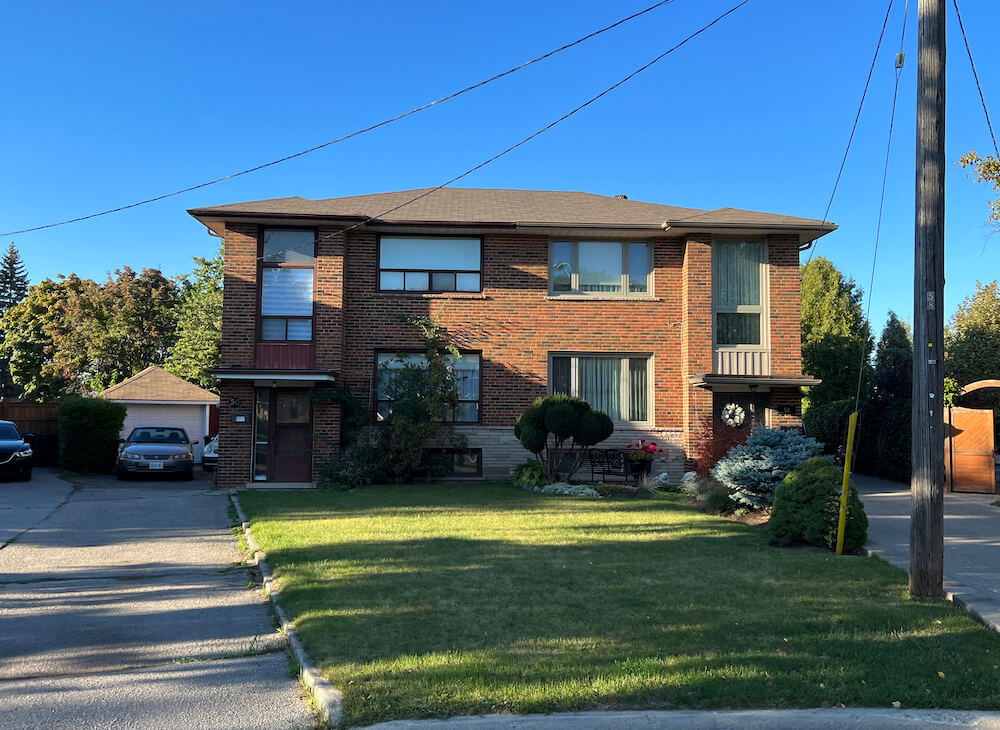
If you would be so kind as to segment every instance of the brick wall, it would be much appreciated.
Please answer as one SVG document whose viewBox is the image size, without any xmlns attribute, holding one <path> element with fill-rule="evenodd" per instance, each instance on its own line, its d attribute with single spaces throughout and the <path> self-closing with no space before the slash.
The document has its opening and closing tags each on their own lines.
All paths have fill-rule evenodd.
<svg viewBox="0 0 1000 730">
<path fill-rule="evenodd" d="M 243 487 L 250 479 L 251 450 L 253 438 L 253 405 L 254 391 L 252 383 L 225 381 L 220 384 L 219 455 L 214 485 L 221 488 L 234 488 Z M 234 419 L 238 415 L 246 416 L 246 423 L 236 423 Z"/>
<path fill-rule="evenodd" d="M 683 428 L 682 404 L 670 394 L 679 390 L 682 376 L 679 285 L 681 277 L 682 243 L 676 240 L 660 239 L 654 247 L 654 300 L 575 300 L 547 297 L 548 237 L 488 234 L 484 241 L 483 294 L 427 294 L 381 293 L 376 291 L 376 236 L 368 232 L 350 232 L 346 243 L 344 360 L 343 381 L 358 395 L 368 396 L 375 367 L 374 352 L 416 348 L 420 343 L 416 329 L 402 320 L 418 316 L 439 316 L 450 340 L 461 349 L 482 352 L 482 407 L 483 426 L 509 426 L 534 399 L 547 393 L 549 352 L 614 352 L 653 355 L 653 377 L 656 387 L 653 412 L 657 428 Z"/>
<path fill-rule="evenodd" d="M 229 224 L 224 237 L 224 279 L 223 326 L 221 348 L 221 367 L 254 367 L 254 343 L 256 330 L 257 292 L 257 227 L 252 225 Z"/>
<path fill-rule="evenodd" d="M 799 249 L 798 236 L 775 236 L 768 238 L 771 369 L 773 375 L 801 375 L 801 314 Z"/>
<path fill-rule="evenodd" d="M 682 289 L 683 315 L 682 326 L 684 371 L 686 375 L 697 373 L 711 373 L 713 368 L 712 275 L 711 237 L 707 234 L 688 235 L 684 245 L 682 276 Z M 712 415 L 712 394 L 708 389 L 692 386 L 684 376 L 676 392 L 683 394 L 685 441 L 686 454 L 692 453 L 705 418 Z"/>
</svg>

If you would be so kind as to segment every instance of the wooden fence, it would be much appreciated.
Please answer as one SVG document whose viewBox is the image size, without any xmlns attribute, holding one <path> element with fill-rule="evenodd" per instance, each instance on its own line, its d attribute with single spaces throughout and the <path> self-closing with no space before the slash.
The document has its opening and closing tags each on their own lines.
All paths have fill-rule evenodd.
<svg viewBox="0 0 1000 730">
<path fill-rule="evenodd" d="M 22 433 L 36 434 L 30 441 L 35 453 L 35 464 L 40 465 L 55 465 L 58 459 L 58 405 L 0 400 L 0 420 L 14 421 Z"/>
</svg>

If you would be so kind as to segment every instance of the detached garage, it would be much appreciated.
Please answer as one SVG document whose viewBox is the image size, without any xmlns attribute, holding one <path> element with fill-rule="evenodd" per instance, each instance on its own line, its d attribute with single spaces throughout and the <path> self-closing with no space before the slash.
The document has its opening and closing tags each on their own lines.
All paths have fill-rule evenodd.
<svg viewBox="0 0 1000 730">
<path fill-rule="evenodd" d="M 126 438 L 135 427 L 153 425 L 180 427 L 184 429 L 192 441 L 197 443 L 195 450 L 195 462 L 200 462 L 205 435 L 210 435 L 211 409 L 218 406 L 220 396 L 184 380 L 156 366 L 151 366 L 124 381 L 101 392 L 98 396 L 126 406 L 127 412 L 121 436 Z"/>
</svg>

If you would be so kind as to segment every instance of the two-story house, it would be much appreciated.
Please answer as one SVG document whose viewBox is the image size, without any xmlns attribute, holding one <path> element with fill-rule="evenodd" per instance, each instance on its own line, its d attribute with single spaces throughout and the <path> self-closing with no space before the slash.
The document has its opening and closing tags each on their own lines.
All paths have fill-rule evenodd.
<svg viewBox="0 0 1000 730">
<path fill-rule="evenodd" d="M 378 370 L 419 345 L 418 333 L 404 319 L 437 315 L 462 356 L 454 364 L 460 392 L 454 423 L 467 437 L 470 452 L 452 458 L 455 476 L 505 476 L 528 455 L 513 436 L 513 421 L 535 398 L 555 391 L 583 397 L 615 420 L 616 432 L 603 447 L 623 446 L 640 438 L 654 440 L 667 451 L 661 467 L 678 477 L 710 418 L 726 409 L 768 426 L 799 424 L 801 387 L 817 382 L 801 374 L 799 253 L 836 226 L 822 221 L 735 209 L 697 210 L 577 192 L 445 188 L 413 200 L 424 191 L 406 191 L 320 200 L 290 197 L 191 210 L 191 214 L 224 241 L 225 275 L 222 360 L 218 375 L 221 393 L 219 486 L 237 487 L 256 482 L 311 482 L 328 456 L 340 447 L 339 405 L 315 396 L 339 384 L 369 404 L 373 420 L 389 406 L 378 386 Z"/>
</svg>

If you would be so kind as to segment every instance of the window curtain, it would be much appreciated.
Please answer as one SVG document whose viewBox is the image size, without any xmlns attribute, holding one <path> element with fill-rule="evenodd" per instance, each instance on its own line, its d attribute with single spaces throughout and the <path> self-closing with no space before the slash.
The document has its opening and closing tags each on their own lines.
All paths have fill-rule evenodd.
<svg viewBox="0 0 1000 730">
<path fill-rule="evenodd" d="M 647 364 L 645 359 L 629 358 L 629 421 L 647 421 L 648 392 L 647 381 Z"/>
<path fill-rule="evenodd" d="M 741 306 L 760 306 L 760 280 L 761 242 L 756 242 L 719 242 L 713 245 L 713 256 L 715 260 L 715 289 L 717 306 L 727 308 Z"/>
<path fill-rule="evenodd" d="M 578 395 L 589 403 L 593 409 L 603 411 L 614 420 L 624 420 L 621 407 L 621 359 L 580 357 L 578 361 Z"/>
</svg>

